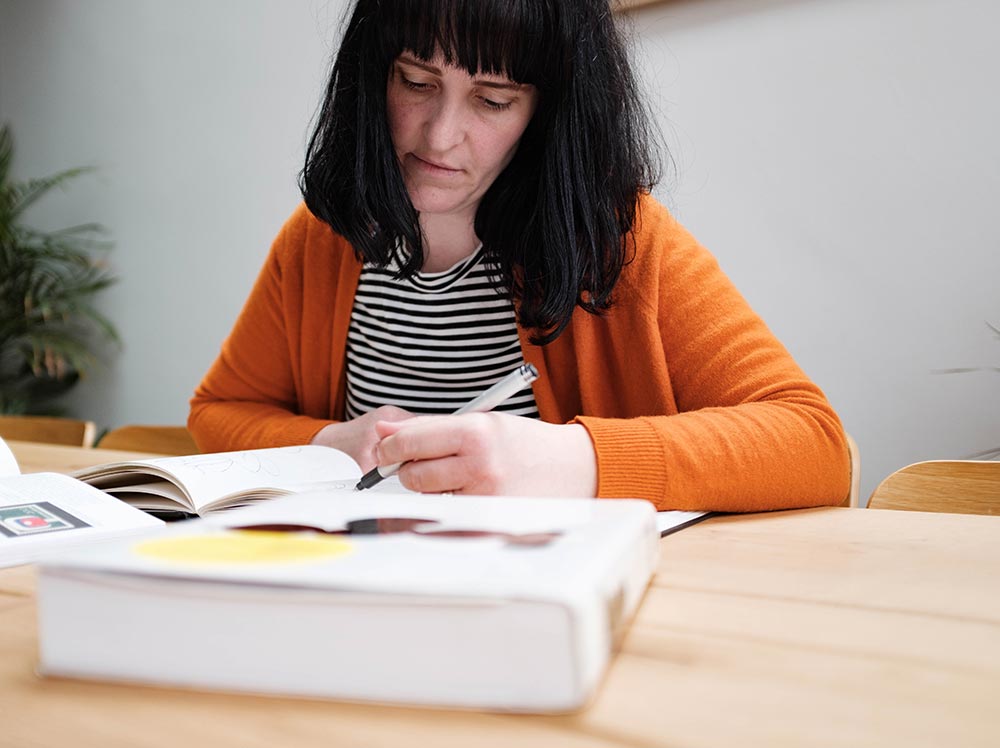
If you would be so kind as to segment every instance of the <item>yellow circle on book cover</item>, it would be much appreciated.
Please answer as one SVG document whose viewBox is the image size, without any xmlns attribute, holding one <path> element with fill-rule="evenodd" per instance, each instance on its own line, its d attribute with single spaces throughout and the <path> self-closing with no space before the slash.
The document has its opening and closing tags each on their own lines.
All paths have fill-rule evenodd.
<svg viewBox="0 0 1000 748">
<path fill-rule="evenodd" d="M 304 563 L 325 560 L 346 554 L 352 550 L 352 544 L 345 539 L 306 533 L 271 532 L 261 531 L 234 531 L 220 533 L 155 539 L 138 543 L 132 548 L 136 554 L 148 558 L 174 563 L 208 565 L 229 565 L 295 563 Z"/>
</svg>

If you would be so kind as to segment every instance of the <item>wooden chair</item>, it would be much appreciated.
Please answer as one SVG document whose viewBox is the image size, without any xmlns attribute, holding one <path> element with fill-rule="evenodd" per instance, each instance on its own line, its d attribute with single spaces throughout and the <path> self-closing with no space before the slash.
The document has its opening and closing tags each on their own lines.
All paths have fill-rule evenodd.
<svg viewBox="0 0 1000 748">
<path fill-rule="evenodd" d="M 4 439 L 84 447 L 93 447 L 97 427 L 92 421 L 50 416 L 16 415 L 0 415 L 0 436 Z"/>
<path fill-rule="evenodd" d="M 200 451 L 185 426 L 149 425 L 125 425 L 107 432 L 97 444 L 97 448 L 101 448 L 139 452 L 144 452 L 168 455 L 187 455 L 196 454 Z"/>
<path fill-rule="evenodd" d="M 860 451 L 857 444 L 850 434 L 845 434 L 850 458 L 850 486 L 849 495 L 845 502 L 847 506 L 856 508 L 860 507 L 860 484 L 861 464 Z"/>
<path fill-rule="evenodd" d="M 869 508 L 994 515 L 1000 515 L 1000 462 L 967 460 L 942 460 L 919 462 L 900 469 L 887 477 L 874 491 L 869 501 Z"/>
</svg>

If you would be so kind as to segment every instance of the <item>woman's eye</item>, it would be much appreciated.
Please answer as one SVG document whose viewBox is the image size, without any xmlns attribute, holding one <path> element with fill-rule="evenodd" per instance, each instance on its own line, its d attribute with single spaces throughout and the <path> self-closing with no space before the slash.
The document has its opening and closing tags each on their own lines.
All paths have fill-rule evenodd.
<svg viewBox="0 0 1000 748">
<path fill-rule="evenodd" d="M 429 89 L 429 84 L 422 82 L 412 80 L 405 77 L 401 76 L 402 81 L 404 85 L 408 88 L 412 90 L 419 91 L 423 91 Z"/>
<path fill-rule="evenodd" d="M 481 100 L 486 107 L 495 111 L 501 111 L 509 109 L 513 102 L 499 102 L 481 96 Z"/>
</svg>

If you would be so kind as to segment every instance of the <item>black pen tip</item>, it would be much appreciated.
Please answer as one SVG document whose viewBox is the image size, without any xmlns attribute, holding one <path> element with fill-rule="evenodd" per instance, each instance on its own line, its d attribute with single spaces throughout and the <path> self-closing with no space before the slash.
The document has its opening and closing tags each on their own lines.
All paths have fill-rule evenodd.
<svg viewBox="0 0 1000 748">
<path fill-rule="evenodd" d="M 358 482 L 355 487 L 356 491 L 367 489 L 372 487 L 381 481 L 382 477 L 376 467 L 364 475 Z"/>
</svg>

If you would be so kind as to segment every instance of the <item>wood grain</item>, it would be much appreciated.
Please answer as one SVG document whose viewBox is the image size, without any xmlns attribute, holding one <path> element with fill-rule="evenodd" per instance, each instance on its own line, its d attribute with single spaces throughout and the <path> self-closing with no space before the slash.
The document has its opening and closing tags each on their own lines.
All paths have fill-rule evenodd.
<svg viewBox="0 0 1000 748">
<path fill-rule="evenodd" d="M 92 447 L 96 434 L 96 425 L 91 421 L 57 417 L 25 415 L 0 415 L 0 436 L 5 440 L 16 440 L 84 447 Z"/>
<path fill-rule="evenodd" d="M 167 455 L 191 455 L 200 453 L 188 429 L 183 426 L 159 425 L 142 425 L 134 424 L 119 427 L 107 433 L 96 446 L 100 449 L 113 449 L 123 451 L 137 451 Z"/>
<path fill-rule="evenodd" d="M 870 508 L 935 512 L 1000 515 L 1000 461 L 943 460 L 919 462 L 903 468 L 890 475 L 875 489 L 868 504 Z"/>
</svg>

